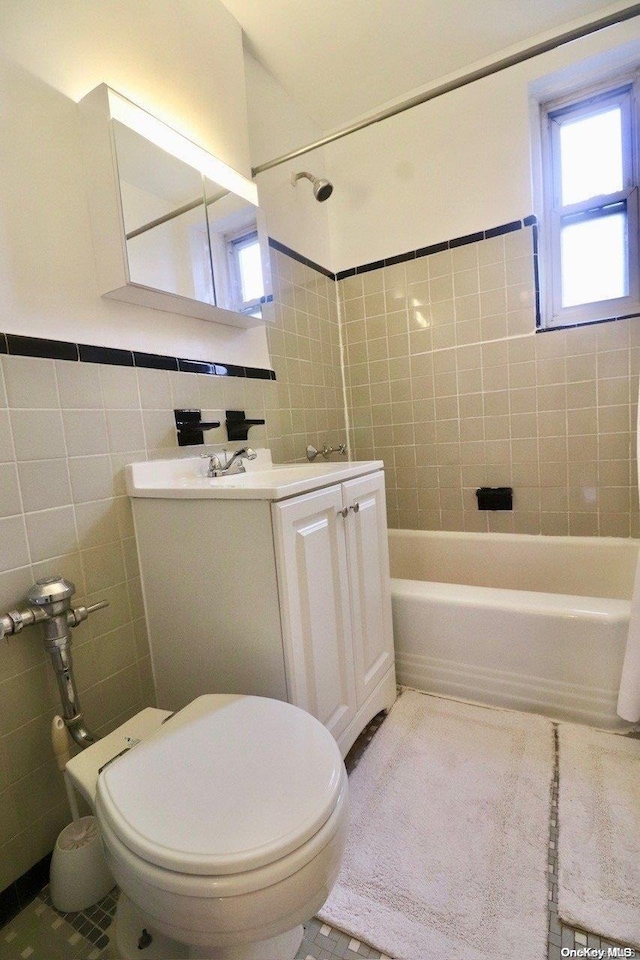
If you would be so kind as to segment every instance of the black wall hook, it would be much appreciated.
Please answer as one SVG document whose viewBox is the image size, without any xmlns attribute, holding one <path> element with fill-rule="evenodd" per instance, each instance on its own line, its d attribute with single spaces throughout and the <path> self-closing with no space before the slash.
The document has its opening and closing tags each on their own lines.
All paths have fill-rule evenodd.
<svg viewBox="0 0 640 960">
<path fill-rule="evenodd" d="M 251 426 L 265 424 L 265 419 L 247 419 L 244 410 L 226 410 L 226 423 L 228 438 L 231 441 L 246 441 L 248 438 L 248 431 Z"/>
</svg>

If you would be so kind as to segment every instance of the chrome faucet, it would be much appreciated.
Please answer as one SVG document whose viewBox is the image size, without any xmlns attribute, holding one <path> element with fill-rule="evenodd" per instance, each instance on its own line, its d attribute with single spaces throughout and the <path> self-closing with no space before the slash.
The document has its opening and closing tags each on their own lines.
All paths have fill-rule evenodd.
<svg viewBox="0 0 640 960">
<path fill-rule="evenodd" d="M 201 457 L 210 459 L 206 475 L 209 478 L 220 477 L 230 475 L 232 466 L 237 462 L 237 468 L 233 473 L 244 473 L 246 470 L 243 460 L 248 460 L 252 461 L 257 458 L 257 454 L 252 448 L 243 448 L 235 452 L 228 460 L 225 453 L 225 462 L 223 465 L 218 454 L 201 454 Z"/>
<path fill-rule="evenodd" d="M 257 457 L 257 453 L 251 448 L 243 448 L 234 453 L 230 459 L 226 463 L 224 468 L 225 472 L 229 472 L 233 464 L 237 461 L 238 465 L 237 472 L 242 473 L 246 472 L 246 468 L 243 462 L 245 460 L 254 461 Z"/>
</svg>

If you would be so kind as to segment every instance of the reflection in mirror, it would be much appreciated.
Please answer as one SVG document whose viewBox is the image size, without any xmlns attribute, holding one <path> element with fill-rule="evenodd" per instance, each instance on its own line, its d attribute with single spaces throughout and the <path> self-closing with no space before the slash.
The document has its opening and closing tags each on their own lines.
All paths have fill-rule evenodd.
<svg viewBox="0 0 640 960">
<path fill-rule="evenodd" d="M 244 199 L 223 189 L 211 180 L 205 178 L 205 192 L 212 264 L 220 306 L 249 316 L 261 318 L 263 301 L 266 293 L 256 207 Z"/>
<path fill-rule="evenodd" d="M 204 208 L 203 177 L 194 168 L 166 152 L 115 119 L 113 124 L 130 278 L 131 282 L 212 304 L 216 303 Z"/>
</svg>

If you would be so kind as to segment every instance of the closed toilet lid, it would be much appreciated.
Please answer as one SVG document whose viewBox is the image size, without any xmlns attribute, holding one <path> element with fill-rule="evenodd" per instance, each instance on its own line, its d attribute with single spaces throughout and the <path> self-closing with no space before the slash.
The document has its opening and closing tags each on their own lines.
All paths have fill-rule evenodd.
<svg viewBox="0 0 640 960">
<path fill-rule="evenodd" d="M 129 849 L 152 864 L 182 873 L 201 875 L 236 874 L 272 863 L 296 849 L 318 832 L 334 810 L 345 773 L 341 756 L 334 738 L 320 722 L 303 710 L 281 701 L 249 696 L 209 695 L 200 697 L 165 723 L 156 733 L 105 768 L 98 778 L 97 803 L 99 814 Z"/>
</svg>

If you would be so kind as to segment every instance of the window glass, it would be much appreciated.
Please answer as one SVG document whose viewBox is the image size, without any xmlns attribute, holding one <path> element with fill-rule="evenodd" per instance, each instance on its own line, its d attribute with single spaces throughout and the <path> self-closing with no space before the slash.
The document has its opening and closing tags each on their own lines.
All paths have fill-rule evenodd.
<svg viewBox="0 0 640 960">
<path fill-rule="evenodd" d="M 241 298 L 245 303 L 261 298 L 264 288 L 262 271 L 261 254 L 259 243 L 257 237 L 251 241 L 237 244 L 237 253 L 241 287 Z"/>
<path fill-rule="evenodd" d="M 562 205 L 574 204 L 589 198 L 620 191 L 623 187 L 622 128 L 621 109 L 617 107 L 574 120 L 563 120 L 560 129 L 561 172 Z"/>
<path fill-rule="evenodd" d="M 618 212 L 584 219 L 563 224 L 561 232 L 562 298 L 562 308 L 628 296 L 628 286 L 626 266 L 627 258 L 627 218 L 624 209 Z"/>
</svg>

